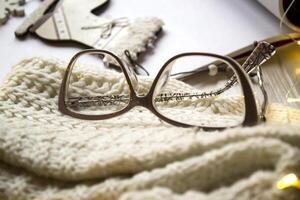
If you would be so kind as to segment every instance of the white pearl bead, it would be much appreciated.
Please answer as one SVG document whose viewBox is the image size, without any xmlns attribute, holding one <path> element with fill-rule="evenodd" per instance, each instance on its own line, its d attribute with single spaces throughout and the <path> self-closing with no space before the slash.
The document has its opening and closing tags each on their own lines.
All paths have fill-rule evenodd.
<svg viewBox="0 0 300 200">
<path fill-rule="evenodd" d="M 217 75 L 218 71 L 218 67 L 214 64 L 212 64 L 208 66 L 209 71 L 209 75 L 212 76 L 213 76 Z"/>
</svg>

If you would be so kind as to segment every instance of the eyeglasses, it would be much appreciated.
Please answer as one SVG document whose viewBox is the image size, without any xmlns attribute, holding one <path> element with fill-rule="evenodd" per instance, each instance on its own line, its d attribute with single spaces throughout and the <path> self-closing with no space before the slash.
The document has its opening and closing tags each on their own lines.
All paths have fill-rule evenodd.
<svg viewBox="0 0 300 200">
<path fill-rule="evenodd" d="M 242 66 L 230 57 L 209 53 L 192 52 L 179 54 L 168 60 L 162 67 L 153 82 L 147 77 L 137 77 L 132 68 L 118 57 L 109 51 L 92 49 L 78 52 L 71 60 L 67 68 L 61 85 L 59 97 L 59 110 L 63 113 L 79 119 L 94 120 L 102 120 L 112 118 L 123 114 L 137 106 L 145 107 L 162 120 L 175 126 L 188 127 L 194 126 L 206 129 L 218 129 L 240 125 L 247 126 L 254 125 L 264 119 L 265 108 L 267 103 L 267 96 L 263 86 L 263 78 L 259 67 L 275 53 L 275 48 L 266 42 L 259 42 Z M 201 87 L 195 87 L 190 83 L 177 80 L 174 75 L 179 74 L 183 71 L 198 69 L 202 66 L 207 69 L 205 75 L 199 75 L 196 85 Z M 257 103 L 250 78 L 254 73 L 257 77 L 260 89 L 263 95 L 263 99 L 259 113 Z M 103 73 L 101 69 L 109 64 L 121 68 L 122 72 L 112 76 Z M 86 65 L 81 65 L 81 62 L 94 62 L 94 64 Z M 223 72 L 217 74 L 217 71 Z"/>
</svg>

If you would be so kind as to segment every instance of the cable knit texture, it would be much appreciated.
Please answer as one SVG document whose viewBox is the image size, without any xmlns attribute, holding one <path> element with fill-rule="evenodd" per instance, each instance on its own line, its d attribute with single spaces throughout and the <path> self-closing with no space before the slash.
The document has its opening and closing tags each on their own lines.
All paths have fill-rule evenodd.
<svg viewBox="0 0 300 200">
<path fill-rule="evenodd" d="M 270 125 L 262 125 L 250 128 L 238 128 L 217 132 L 205 132 L 191 128 L 178 128 L 162 122 L 155 116 L 145 109 L 137 108 L 123 115 L 112 119 L 99 121 L 87 121 L 75 119 L 60 113 L 57 106 L 57 97 L 63 73 L 67 63 L 54 59 L 31 58 L 22 61 L 14 66 L 0 87 L 0 200 L 12 199 L 16 200 L 39 199 L 56 200 L 60 199 L 97 200 L 140 200 L 145 199 L 212 200 L 223 199 L 280 200 L 284 199 L 295 200 L 300 198 L 299 191 L 294 190 L 280 191 L 274 186 L 279 178 L 286 173 L 300 173 L 300 139 L 299 126 L 286 125 L 282 126 Z M 236 119 L 225 116 L 236 112 L 234 98 L 220 99 L 200 104 L 208 109 L 207 119 L 218 120 L 215 116 L 220 113 L 226 120 L 220 118 L 220 123 Z M 113 88 L 122 88 L 118 72 L 103 70 L 100 77 L 95 78 L 91 75 L 90 83 L 77 84 L 77 92 L 85 84 L 90 84 L 87 88 L 92 90 L 96 87 L 108 92 Z M 140 82 L 140 93 L 147 91 L 152 82 L 149 78 Z M 191 88 L 180 82 L 174 80 L 170 85 L 188 92 Z"/>
</svg>

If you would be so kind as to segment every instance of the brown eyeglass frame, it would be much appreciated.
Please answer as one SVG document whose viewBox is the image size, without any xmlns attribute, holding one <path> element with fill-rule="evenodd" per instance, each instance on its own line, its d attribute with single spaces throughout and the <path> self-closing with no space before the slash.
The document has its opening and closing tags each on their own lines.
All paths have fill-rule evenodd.
<svg viewBox="0 0 300 200">
<path fill-rule="evenodd" d="M 236 126 L 251 126 L 256 125 L 259 121 L 259 117 L 254 94 L 251 85 L 249 77 L 239 64 L 236 61 L 229 57 L 210 53 L 196 52 L 192 52 L 179 54 L 171 58 L 164 64 L 155 78 L 152 84 L 148 93 L 144 96 L 138 96 L 133 86 L 131 77 L 130 76 L 130 70 L 127 65 L 123 63 L 119 57 L 108 51 L 104 50 L 88 49 L 89 50 L 84 50 L 76 54 L 70 61 L 63 78 L 60 90 L 58 102 L 58 107 L 60 111 L 64 114 L 77 118 L 87 120 L 102 120 L 112 118 L 120 115 L 125 113 L 131 109 L 136 106 L 141 106 L 146 108 L 158 117 L 164 121 L 168 123 L 176 126 L 185 127 L 197 127 L 202 128 L 206 130 L 211 130 L 229 128 L 231 127 L 218 127 L 196 126 L 179 122 L 168 118 L 163 115 L 155 108 L 154 103 L 154 92 L 158 82 L 168 71 L 171 66 L 172 68 L 171 62 L 181 57 L 190 56 L 205 56 L 217 58 L 222 60 L 230 66 L 231 66 L 240 83 L 244 97 L 245 107 L 245 116 L 243 122 Z M 67 108 L 65 100 L 66 94 L 67 86 L 72 70 L 77 59 L 84 54 L 105 54 L 110 56 L 115 59 L 118 63 L 122 70 L 125 76 L 127 82 L 129 86 L 130 94 L 130 99 L 128 105 L 121 110 L 117 111 L 113 113 L 101 115 L 90 115 L 80 114 L 72 111 Z"/>
</svg>

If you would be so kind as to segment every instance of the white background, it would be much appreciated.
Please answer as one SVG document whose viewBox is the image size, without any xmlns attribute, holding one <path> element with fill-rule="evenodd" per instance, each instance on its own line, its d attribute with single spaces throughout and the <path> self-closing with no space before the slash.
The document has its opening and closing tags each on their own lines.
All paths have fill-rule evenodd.
<svg viewBox="0 0 300 200">
<path fill-rule="evenodd" d="M 168 58 L 178 53 L 189 51 L 198 51 L 211 52 L 221 54 L 225 54 L 242 47 L 251 44 L 254 40 L 259 40 L 285 32 L 291 32 L 285 26 L 283 30 L 279 30 L 279 20 L 266 10 L 258 3 L 254 0 L 148 0 L 111 0 L 109 5 L 105 11 L 100 16 L 110 16 L 114 18 L 122 17 L 126 16 L 132 19 L 136 17 L 155 16 L 160 17 L 165 23 L 163 32 L 155 43 L 155 48 L 142 55 L 140 61 L 152 74 L 156 74 L 159 69 Z M 2 80 L 12 65 L 24 58 L 36 56 L 51 57 L 57 57 L 67 61 L 77 52 L 84 47 L 76 45 L 55 43 L 56 44 L 47 43 L 29 34 L 23 41 L 14 37 L 14 31 L 24 18 L 14 18 L 9 20 L 4 26 L 0 26 L 0 80 Z M 28 0 L 25 9 L 28 14 L 39 4 L 39 0 Z"/>
</svg>

